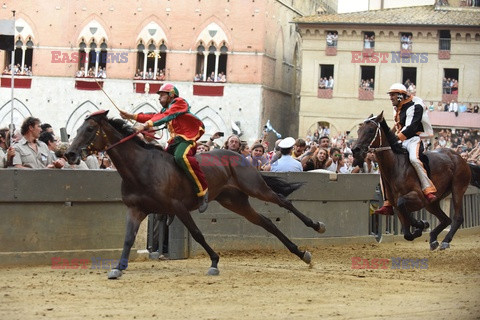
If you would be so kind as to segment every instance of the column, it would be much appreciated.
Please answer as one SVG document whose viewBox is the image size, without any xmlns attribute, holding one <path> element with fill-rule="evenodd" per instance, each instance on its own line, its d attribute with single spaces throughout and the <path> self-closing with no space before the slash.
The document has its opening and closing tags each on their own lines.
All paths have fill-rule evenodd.
<svg viewBox="0 0 480 320">
<path fill-rule="evenodd" d="M 25 45 L 21 47 L 22 51 L 21 69 L 22 70 L 24 70 L 25 58 L 26 51 L 27 47 Z"/>
<path fill-rule="evenodd" d="M 97 48 L 95 50 L 95 67 L 94 74 L 95 72 L 95 77 L 97 77 L 98 73 L 98 68 L 100 57 L 100 50 L 101 49 Z"/>
<path fill-rule="evenodd" d="M 203 69 L 204 67 L 203 74 L 203 80 L 206 81 L 207 81 L 207 66 L 208 56 L 209 55 L 205 54 L 205 50 L 203 53 L 204 57 L 204 62 Z"/>
<path fill-rule="evenodd" d="M 148 50 L 144 50 L 143 52 L 144 54 L 144 58 L 143 75 L 143 79 L 146 79 L 147 64 L 148 54 Z"/>
<path fill-rule="evenodd" d="M 85 77 L 89 76 L 88 75 L 88 70 L 89 72 L 88 68 L 89 58 L 90 48 L 85 48 L 85 55 L 86 53 L 84 65 L 85 73 Z"/>
<path fill-rule="evenodd" d="M 154 50 L 155 59 L 154 64 L 154 78 L 156 81 L 156 79 L 158 64 L 159 50 Z"/>
<path fill-rule="evenodd" d="M 217 81 L 218 73 L 219 58 L 220 54 L 219 52 L 215 52 L 215 77 L 214 82 L 216 82 Z"/>
</svg>

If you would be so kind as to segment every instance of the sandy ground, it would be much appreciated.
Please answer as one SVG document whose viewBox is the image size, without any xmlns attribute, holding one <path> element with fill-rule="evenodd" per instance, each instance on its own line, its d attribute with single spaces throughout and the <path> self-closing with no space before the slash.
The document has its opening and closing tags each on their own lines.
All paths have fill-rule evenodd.
<svg viewBox="0 0 480 320">
<path fill-rule="evenodd" d="M 133 262 L 120 280 L 107 280 L 106 271 L 94 269 L 54 270 L 50 267 L 14 267 L 0 269 L 0 319 L 45 319 L 66 318 L 99 319 L 103 318 L 122 319 L 326 319 L 480 319 L 480 235 L 456 237 L 450 250 L 430 252 L 427 243 L 421 240 L 411 243 L 403 241 L 381 244 L 331 246 L 310 248 L 314 262 L 309 266 L 286 251 L 238 252 L 220 252 L 220 277 L 204 276 L 210 262 L 206 255 L 186 260 Z M 390 259 L 396 257 L 418 261 L 423 269 L 393 269 L 391 260 L 386 264 L 387 269 L 352 269 L 352 256 L 367 259 Z"/>
</svg>

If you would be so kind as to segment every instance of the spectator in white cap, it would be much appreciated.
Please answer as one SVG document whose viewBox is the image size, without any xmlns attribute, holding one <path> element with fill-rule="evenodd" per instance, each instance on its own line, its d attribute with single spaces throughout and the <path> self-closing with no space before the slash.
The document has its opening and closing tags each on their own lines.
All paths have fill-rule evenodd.
<svg viewBox="0 0 480 320">
<path fill-rule="evenodd" d="M 303 170 L 302 166 L 300 162 L 292 158 L 291 153 L 292 155 L 292 149 L 295 144 L 295 139 L 291 137 L 287 137 L 280 142 L 278 146 L 282 155 L 282 157 L 272 164 L 271 169 L 272 172 L 302 172 Z"/>
</svg>

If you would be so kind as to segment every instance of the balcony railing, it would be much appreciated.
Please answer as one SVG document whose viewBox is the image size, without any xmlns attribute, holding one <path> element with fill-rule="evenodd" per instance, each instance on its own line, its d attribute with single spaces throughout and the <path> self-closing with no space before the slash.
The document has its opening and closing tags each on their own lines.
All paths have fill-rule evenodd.
<svg viewBox="0 0 480 320">
<path fill-rule="evenodd" d="M 359 88 L 359 94 L 358 99 L 361 100 L 374 100 L 374 91 L 369 89 Z"/>
<path fill-rule="evenodd" d="M 14 88 L 27 89 L 31 88 L 32 78 L 31 76 L 16 75 L 15 77 L 14 75 Z M 12 76 L 10 75 L 2 75 L 1 77 L 0 86 L 6 88 L 11 88 L 11 84 Z"/>
<path fill-rule="evenodd" d="M 323 99 L 332 99 L 333 95 L 333 89 L 325 89 L 319 88 L 318 90 L 317 97 Z"/>
</svg>

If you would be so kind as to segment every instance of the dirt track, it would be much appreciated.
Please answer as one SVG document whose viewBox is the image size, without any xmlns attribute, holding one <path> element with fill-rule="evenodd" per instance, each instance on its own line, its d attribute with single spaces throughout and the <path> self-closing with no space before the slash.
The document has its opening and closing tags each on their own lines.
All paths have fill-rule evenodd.
<svg viewBox="0 0 480 320">
<path fill-rule="evenodd" d="M 205 256 L 186 260 L 133 262 L 120 280 L 107 280 L 106 270 L 54 270 L 50 267 L 8 268 L 0 269 L 0 319 L 32 319 L 79 318 L 144 319 L 148 318 L 175 319 L 381 319 L 480 319 L 480 235 L 456 237 L 450 250 L 430 252 L 427 243 L 422 241 L 367 245 L 351 245 L 310 248 L 315 263 L 310 267 L 286 251 L 245 253 L 241 252 L 221 252 L 220 277 L 204 276 L 210 261 Z M 390 261 L 385 269 L 352 269 L 352 257 L 375 259 L 398 257 L 415 260 L 428 259 L 428 269 L 392 269 Z"/>
</svg>

